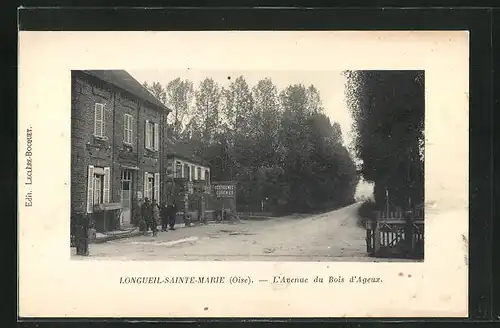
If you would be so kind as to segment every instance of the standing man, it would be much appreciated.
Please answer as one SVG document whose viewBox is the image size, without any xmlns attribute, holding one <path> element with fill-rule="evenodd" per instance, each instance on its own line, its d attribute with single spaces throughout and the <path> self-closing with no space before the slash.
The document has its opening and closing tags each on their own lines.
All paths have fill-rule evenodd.
<svg viewBox="0 0 500 328">
<path fill-rule="evenodd" d="M 153 199 L 152 204 L 152 212 L 153 216 L 152 225 L 153 236 L 156 236 L 158 231 L 158 225 L 160 218 L 160 209 L 159 205 L 156 200 L 157 199 Z"/>
<path fill-rule="evenodd" d="M 175 227 L 177 211 L 177 207 L 175 202 L 174 202 L 170 205 L 169 206 L 169 222 L 170 230 L 175 230 L 174 225 Z"/>
<path fill-rule="evenodd" d="M 161 209 L 160 212 L 161 221 L 162 231 L 168 232 L 169 213 L 169 209 L 166 203 L 162 203 Z"/>
<path fill-rule="evenodd" d="M 151 226 L 152 229 L 154 233 L 153 222 L 153 209 L 151 204 L 149 198 L 146 197 L 142 206 L 141 211 L 142 218 L 146 224 L 146 234 Z"/>
</svg>

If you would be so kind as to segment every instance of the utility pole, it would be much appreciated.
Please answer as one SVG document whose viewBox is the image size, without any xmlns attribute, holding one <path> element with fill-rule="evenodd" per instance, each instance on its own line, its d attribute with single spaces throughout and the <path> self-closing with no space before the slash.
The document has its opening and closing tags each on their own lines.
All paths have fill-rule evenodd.
<svg viewBox="0 0 500 328">
<path fill-rule="evenodd" d="M 389 215 L 390 208 L 389 205 L 389 192 L 387 187 L 386 189 L 386 216 L 388 219 Z"/>
<path fill-rule="evenodd" d="M 411 193 L 412 189 L 411 174 L 411 167 L 412 161 L 411 150 L 409 150 L 408 153 L 407 173 L 407 181 L 408 203 L 408 210 L 411 210 L 411 205 L 412 207 L 411 200 Z"/>
</svg>

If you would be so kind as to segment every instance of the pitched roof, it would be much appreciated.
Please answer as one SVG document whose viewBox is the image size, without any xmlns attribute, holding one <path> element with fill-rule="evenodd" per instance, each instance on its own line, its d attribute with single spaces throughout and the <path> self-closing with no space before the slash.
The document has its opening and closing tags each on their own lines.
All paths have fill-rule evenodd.
<svg viewBox="0 0 500 328">
<path fill-rule="evenodd" d="M 140 83 L 132 76 L 124 70 L 83 70 L 82 72 L 95 77 L 103 81 L 111 84 L 122 89 L 139 98 L 162 110 L 171 111 L 155 97 Z"/>
<path fill-rule="evenodd" d="M 183 141 L 175 141 L 167 137 L 167 157 L 176 157 L 184 159 L 192 162 L 195 164 L 205 165 L 204 161 L 193 153 L 191 145 L 187 142 Z"/>
</svg>

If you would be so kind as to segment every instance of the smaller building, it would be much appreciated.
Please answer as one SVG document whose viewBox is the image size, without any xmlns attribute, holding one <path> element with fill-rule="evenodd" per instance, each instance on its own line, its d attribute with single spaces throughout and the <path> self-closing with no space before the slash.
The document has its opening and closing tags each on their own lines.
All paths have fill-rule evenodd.
<svg viewBox="0 0 500 328">
<path fill-rule="evenodd" d="M 178 141 L 173 141 L 172 139 L 168 139 L 167 146 L 168 151 L 167 154 L 167 176 L 171 178 L 185 178 L 189 181 L 194 181 L 198 180 L 205 181 L 207 185 L 210 185 L 210 169 L 207 163 L 202 159 L 193 154 L 192 149 L 188 142 Z"/>
<path fill-rule="evenodd" d="M 167 197 L 167 201 L 176 203 L 179 210 L 190 211 L 202 211 L 207 208 L 204 199 L 201 195 L 208 196 L 211 192 L 211 175 L 209 165 L 202 159 L 194 155 L 192 148 L 190 144 L 182 141 L 175 141 L 171 139 L 167 139 L 166 170 L 166 178 L 167 184 L 166 189 Z"/>
</svg>

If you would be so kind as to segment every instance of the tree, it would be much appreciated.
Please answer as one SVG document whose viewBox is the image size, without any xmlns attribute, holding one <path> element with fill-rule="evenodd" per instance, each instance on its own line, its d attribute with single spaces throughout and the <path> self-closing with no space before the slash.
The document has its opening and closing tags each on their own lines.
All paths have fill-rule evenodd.
<svg viewBox="0 0 500 328">
<path fill-rule="evenodd" d="M 210 165 L 212 178 L 216 180 L 237 180 L 238 205 L 242 210 L 259 211 L 264 201 L 266 211 L 283 212 L 304 212 L 341 206 L 353 201 L 357 178 L 356 166 L 342 142 L 342 132 L 338 123 L 332 122 L 323 112 L 323 107 L 319 92 L 314 85 L 306 87 L 300 84 L 291 85 L 280 92 L 270 78 L 263 79 L 251 88 L 241 75 L 224 90 L 211 78 L 204 79 L 195 90 L 190 82 L 176 79 L 167 84 L 166 100 L 173 112 L 170 122 L 184 142 L 188 143 L 195 154 L 207 161 Z M 151 91 L 162 97 L 161 88 L 150 86 Z M 189 112 L 190 118 L 184 126 L 182 116 Z M 194 99 L 194 106 L 189 110 L 190 98 Z"/>
<path fill-rule="evenodd" d="M 150 85 L 146 82 L 144 82 L 143 85 L 147 90 L 151 92 L 154 96 L 164 104 L 166 104 L 166 92 L 162 85 L 158 82 L 154 82 L 152 83 L 154 84 Z"/>
<path fill-rule="evenodd" d="M 195 105 L 192 119 L 197 121 L 201 130 L 202 140 L 205 144 L 209 144 L 213 142 L 213 138 L 218 127 L 219 121 L 219 109 L 221 94 L 220 86 L 211 78 L 206 78 L 201 82 L 199 87 L 195 93 Z"/>
<path fill-rule="evenodd" d="M 343 140 L 341 127 L 339 123 L 338 122 L 334 122 L 332 125 L 332 127 L 333 133 L 332 131 L 333 137 L 333 141 L 334 139 L 336 143 L 343 144 L 344 142 Z"/>
<path fill-rule="evenodd" d="M 226 105 L 224 109 L 224 112 L 229 128 L 236 133 L 246 136 L 251 136 L 255 129 L 250 125 L 253 111 L 253 98 L 249 87 L 243 76 L 239 76 L 235 81 L 231 83 L 225 94 L 226 98 Z"/>
<path fill-rule="evenodd" d="M 205 78 L 200 84 L 198 88 L 195 92 L 195 105 L 190 119 L 186 127 L 184 135 L 192 138 L 196 137 L 197 139 L 192 143 L 193 147 L 193 152 L 198 156 L 207 159 L 207 151 L 216 141 L 217 131 L 219 128 L 219 111 L 221 96 L 221 90 L 217 83 L 212 78 Z"/>
<path fill-rule="evenodd" d="M 241 172 L 252 172 L 252 164 L 256 155 L 255 141 L 259 127 L 253 124 L 253 102 L 254 102 L 250 88 L 243 76 L 239 76 L 229 85 L 228 89 L 224 91 L 224 105 L 223 110 L 225 126 L 225 132 L 229 137 L 231 146 L 229 156 L 231 158 L 233 175 L 237 176 Z M 243 189 L 243 183 L 239 186 Z"/>
<path fill-rule="evenodd" d="M 320 98 L 320 94 L 316 87 L 314 85 L 310 85 L 306 90 L 307 104 L 308 111 L 312 114 L 318 113 L 322 113 L 323 112 L 323 108 L 322 103 Z"/>
<path fill-rule="evenodd" d="M 282 138 L 286 152 L 284 167 L 288 187 L 288 205 L 297 211 L 307 211 L 324 207 L 326 203 L 332 206 L 345 205 L 353 200 L 356 185 L 358 181 L 355 165 L 348 152 L 342 144 L 339 136 L 341 132 L 338 124 L 332 126 L 328 117 L 321 113 L 322 104 L 318 93 L 314 92 L 315 88 L 311 87 L 307 89 L 302 85 L 291 85 L 281 93 L 281 103 L 283 112 L 282 125 Z"/>
<path fill-rule="evenodd" d="M 423 157 L 425 102 L 424 91 L 424 78 L 423 71 L 349 71 L 344 73 L 347 79 L 346 96 L 354 121 L 354 128 L 357 133 L 355 140 L 355 150 L 357 155 L 362 161 L 361 170 L 365 180 L 375 183 L 374 190 L 375 201 L 380 205 L 384 203 L 386 190 L 388 190 L 392 204 L 401 207 L 416 205 L 423 202 L 424 188 L 424 164 Z"/>
<path fill-rule="evenodd" d="M 172 127 L 173 137 L 177 139 L 181 136 L 182 131 L 184 127 L 185 121 L 190 112 L 191 105 L 193 100 L 193 83 L 188 80 L 181 80 L 180 78 L 176 78 L 168 83 L 166 87 L 166 103 L 172 112 L 169 116 L 169 123 Z"/>
<path fill-rule="evenodd" d="M 277 164 L 283 160 L 281 143 L 279 134 L 280 130 L 281 115 L 277 88 L 269 77 L 258 82 L 252 90 L 254 108 L 252 117 L 250 121 L 252 126 L 255 127 L 256 134 L 254 140 L 255 145 L 259 150 L 253 158 L 264 166 Z"/>
<path fill-rule="evenodd" d="M 326 115 L 318 113 L 313 113 L 309 118 L 306 126 L 308 131 L 308 140 L 310 152 L 309 161 L 309 169 L 307 181 L 310 181 L 312 207 L 317 208 L 329 204 L 332 206 L 338 206 L 347 204 L 353 202 L 354 195 L 358 180 L 355 163 L 347 150 L 338 139 L 336 133 L 340 132 L 331 124 L 329 119 Z"/>
</svg>

